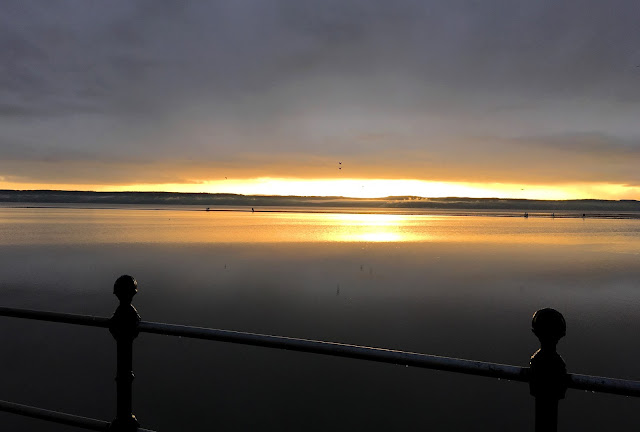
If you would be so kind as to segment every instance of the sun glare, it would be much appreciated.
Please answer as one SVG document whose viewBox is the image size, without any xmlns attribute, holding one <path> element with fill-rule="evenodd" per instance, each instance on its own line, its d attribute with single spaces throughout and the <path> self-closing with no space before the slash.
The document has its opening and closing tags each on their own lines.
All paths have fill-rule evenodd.
<svg viewBox="0 0 640 432">
<path fill-rule="evenodd" d="M 227 180 L 206 182 L 192 186 L 199 192 L 222 193 L 234 193 L 248 195 L 334 196 L 357 198 L 381 198 L 391 196 L 410 196 L 440 198 L 445 197 L 493 198 L 539 199 L 548 200 L 583 199 L 637 199 L 640 195 L 640 187 L 612 184 L 579 184 L 539 185 L 495 183 L 442 182 L 408 179 L 295 179 L 262 177 L 254 179 Z M 170 190 L 184 190 L 184 185 L 171 185 Z"/>
<path fill-rule="evenodd" d="M 416 233 L 406 229 L 407 225 L 411 223 L 409 216 L 382 214 L 332 214 L 324 217 L 326 223 L 333 228 L 327 232 L 330 241 L 353 242 L 399 242 L 416 240 Z"/>
<path fill-rule="evenodd" d="M 210 181 L 194 181 L 190 183 L 142 184 L 120 185 L 60 184 L 25 184 L 9 182 L 0 180 L 0 189 L 12 189 L 25 190 L 32 189 L 112 191 L 153 191 L 205 193 L 230 193 L 246 195 L 332 196 L 359 198 L 381 198 L 391 196 L 411 196 L 432 198 L 451 197 L 539 199 L 549 200 L 584 199 L 638 199 L 640 195 L 640 188 L 622 184 L 586 183 L 550 185 L 540 185 L 493 183 L 442 182 L 408 179 L 303 179 L 261 177 L 246 179 L 230 179 Z"/>
</svg>

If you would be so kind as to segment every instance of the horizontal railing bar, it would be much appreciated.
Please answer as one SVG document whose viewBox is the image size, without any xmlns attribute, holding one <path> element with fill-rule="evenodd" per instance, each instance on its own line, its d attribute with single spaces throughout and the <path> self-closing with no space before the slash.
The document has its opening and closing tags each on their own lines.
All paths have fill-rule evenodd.
<svg viewBox="0 0 640 432">
<path fill-rule="evenodd" d="M 338 343 L 234 331 L 141 321 L 138 326 L 139 332 L 178 336 L 257 346 L 286 349 L 294 351 L 305 352 L 360 359 L 432 369 L 525 382 L 529 382 L 529 368 L 510 365 L 424 354 Z M 567 384 L 568 388 L 628 396 L 640 396 L 640 381 L 635 381 L 578 374 L 568 374 Z M 0 316 L 4 316 L 107 328 L 111 318 L 0 307 Z"/>
<path fill-rule="evenodd" d="M 108 431 L 110 426 L 110 422 L 59 412 L 26 405 L 0 400 L 0 411 L 2 411 L 43 420 L 96 431 Z M 136 432 L 154 432 L 154 431 L 146 429 L 138 428 Z"/>
<path fill-rule="evenodd" d="M 509 365 L 431 355 L 337 343 L 251 333 L 149 322 L 141 321 L 137 329 L 141 332 L 195 338 L 250 345 L 286 349 L 296 351 L 359 359 L 447 371 L 526 382 L 528 382 L 528 368 Z"/>
<path fill-rule="evenodd" d="M 605 393 L 628 396 L 640 396 L 640 381 L 635 381 L 578 374 L 568 374 L 568 387 L 574 389 Z"/>
<path fill-rule="evenodd" d="M 140 332 L 179 336 L 258 346 L 287 349 L 297 351 L 360 359 L 454 372 L 525 382 L 529 382 L 529 368 L 495 363 L 430 355 L 354 345 L 251 333 L 149 322 L 142 321 L 139 325 Z M 640 381 L 635 381 L 577 374 L 568 374 L 567 388 L 628 396 L 640 396 Z"/>
<path fill-rule="evenodd" d="M 20 404 L 0 400 L 0 410 L 11 413 L 39 419 L 49 421 L 96 431 L 107 431 L 109 427 L 110 423 L 105 421 L 68 414 Z"/>
<path fill-rule="evenodd" d="M 109 422 L 60 412 L 14 403 L 6 401 L 0 400 L 0 411 L 3 411 L 16 414 L 62 424 L 79 427 L 90 430 L 101 431 L 107 431 L 110 425 Z"/>
<path fill-rule="evenodd" d="M 12 317 L 65 323 L 106 328 L 109 324 L 110 318 L 99 317 L 86 315 L 81 315 L 62 313 L 11 308 L 4 307 L 0 307 L 0 316 Z"/>
</svg>

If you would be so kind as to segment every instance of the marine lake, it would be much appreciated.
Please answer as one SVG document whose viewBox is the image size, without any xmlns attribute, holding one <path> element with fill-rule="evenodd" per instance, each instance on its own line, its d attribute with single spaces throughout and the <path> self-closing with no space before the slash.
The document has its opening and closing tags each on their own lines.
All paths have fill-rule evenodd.
<svg viewBox="0 0 640 432">
<path fill-rule="evenodd" d="M 4 203 L 0 208 L 0 306 L 111 316 L 118 303 L 111 290 L 116 277 L 127 273 L 137 278 L 139 291 L 133 302 L 144 320 L 315 339 L 526 366 L 539 343 L 530 330 L 532 313 L 545 306 L 562 311 L 567 322 L 567 336 L 557 346 L 570 372 L 639 380 L 640 341 L 633 335 L 640 330 L 640 219 L 571 218 L 487 212 L 461 215 L 397 210 L 338 213 L 333 209 L 275 208 L 253 213 L 248 209 L 140 206 L 21 208 Z M 134 412 L 144 427 L 164 431 L 252 430 L 331 431 L 430 429 L 442 431 L 475 430 L 533 430 L 533 400 L 526 384 L 428 370 L 255 347 L 143 334 L 134 341 Z M 107 420 L 115 416 L 115 344 L 107 330 L 0 317 L 0 399 Z M 569 391 L 560 405 L 559 430 L 620 430 L 640 427 L 640 399 Z M 0 412 L 0 429 L 15 431 L 61 431 L 69 428 Z"/>
</svg>

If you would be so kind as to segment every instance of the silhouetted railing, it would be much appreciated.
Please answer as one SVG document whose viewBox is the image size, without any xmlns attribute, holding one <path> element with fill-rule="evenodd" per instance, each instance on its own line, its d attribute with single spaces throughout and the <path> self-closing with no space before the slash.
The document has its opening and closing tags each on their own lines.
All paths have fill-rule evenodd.
<svg viewBox="0 0 640 432">
<path fill-rule="evenodd" d="M 117 347 L 116 384 L 117 388 L 116 417 L 110 422 L 82 417 L 4 401 L 0 401 L 0 411 L 4 411 L 45 420 L 100 431 L 143 431 L 132 411 L 132 343 L 140 332 L 195 338 L 359 359 L 498 378 L 529 383 L 530 393 L 535 399 L 535 431 L 557 431 L 558 400 L 563 399 L 567 388 L 630 396 L 640 396 L 640 381 L 634 381 L 567 373 L 564 362 L 556 350 L 556 345 L 566 332 L 565 320 L 559 312 L 548 308 L 537 311 L 532 318 L 532 330 L 540 342 L 541 348 L 530 358 L 530 367 L 525 367 L 415 353 L 345 344 L 242 332 L 140 321 L 140 317 L 131 302 L 137 291 L 137 282 L 133 277 L 125 275 L 117 279 L 114 285 L 114 292 L 120 302 L 113 316 L 109 318 L 38 311 L 0 307 L 0 316 L 14 317 L 97 327 L 108 328 L 116 341 Z"/>
</svg>

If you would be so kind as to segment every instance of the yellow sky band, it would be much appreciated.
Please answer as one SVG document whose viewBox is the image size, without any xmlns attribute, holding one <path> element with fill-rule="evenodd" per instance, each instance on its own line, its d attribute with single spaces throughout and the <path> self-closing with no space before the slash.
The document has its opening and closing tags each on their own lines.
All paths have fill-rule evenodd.
<svg viewBox="0 0 640 432">
<path fill-rule="evenodd" d="M 231 193 L 250 195 L 338 196 L 360 198 L 373 198 L 391 196 L 449 197 L 463 197 L 480 198 L 484 197 L 558 200 L 571 199 L 636 199 L 640 194 L 640 187 L 617 184 L 595 183 L 585 183 L 550 185 L 509 184 L 505 183 L 478 183 L 444 182 L 404 179 L 301 179 L 260 177 L 249 179 L 230 179 L 192 183 L 137 184 L 119 185 L 15 183 L 0 180 L 0 188 L 24 190 L 33 189 L 115 191 L 158 191 L 181 192 Z"/>
</svg>

